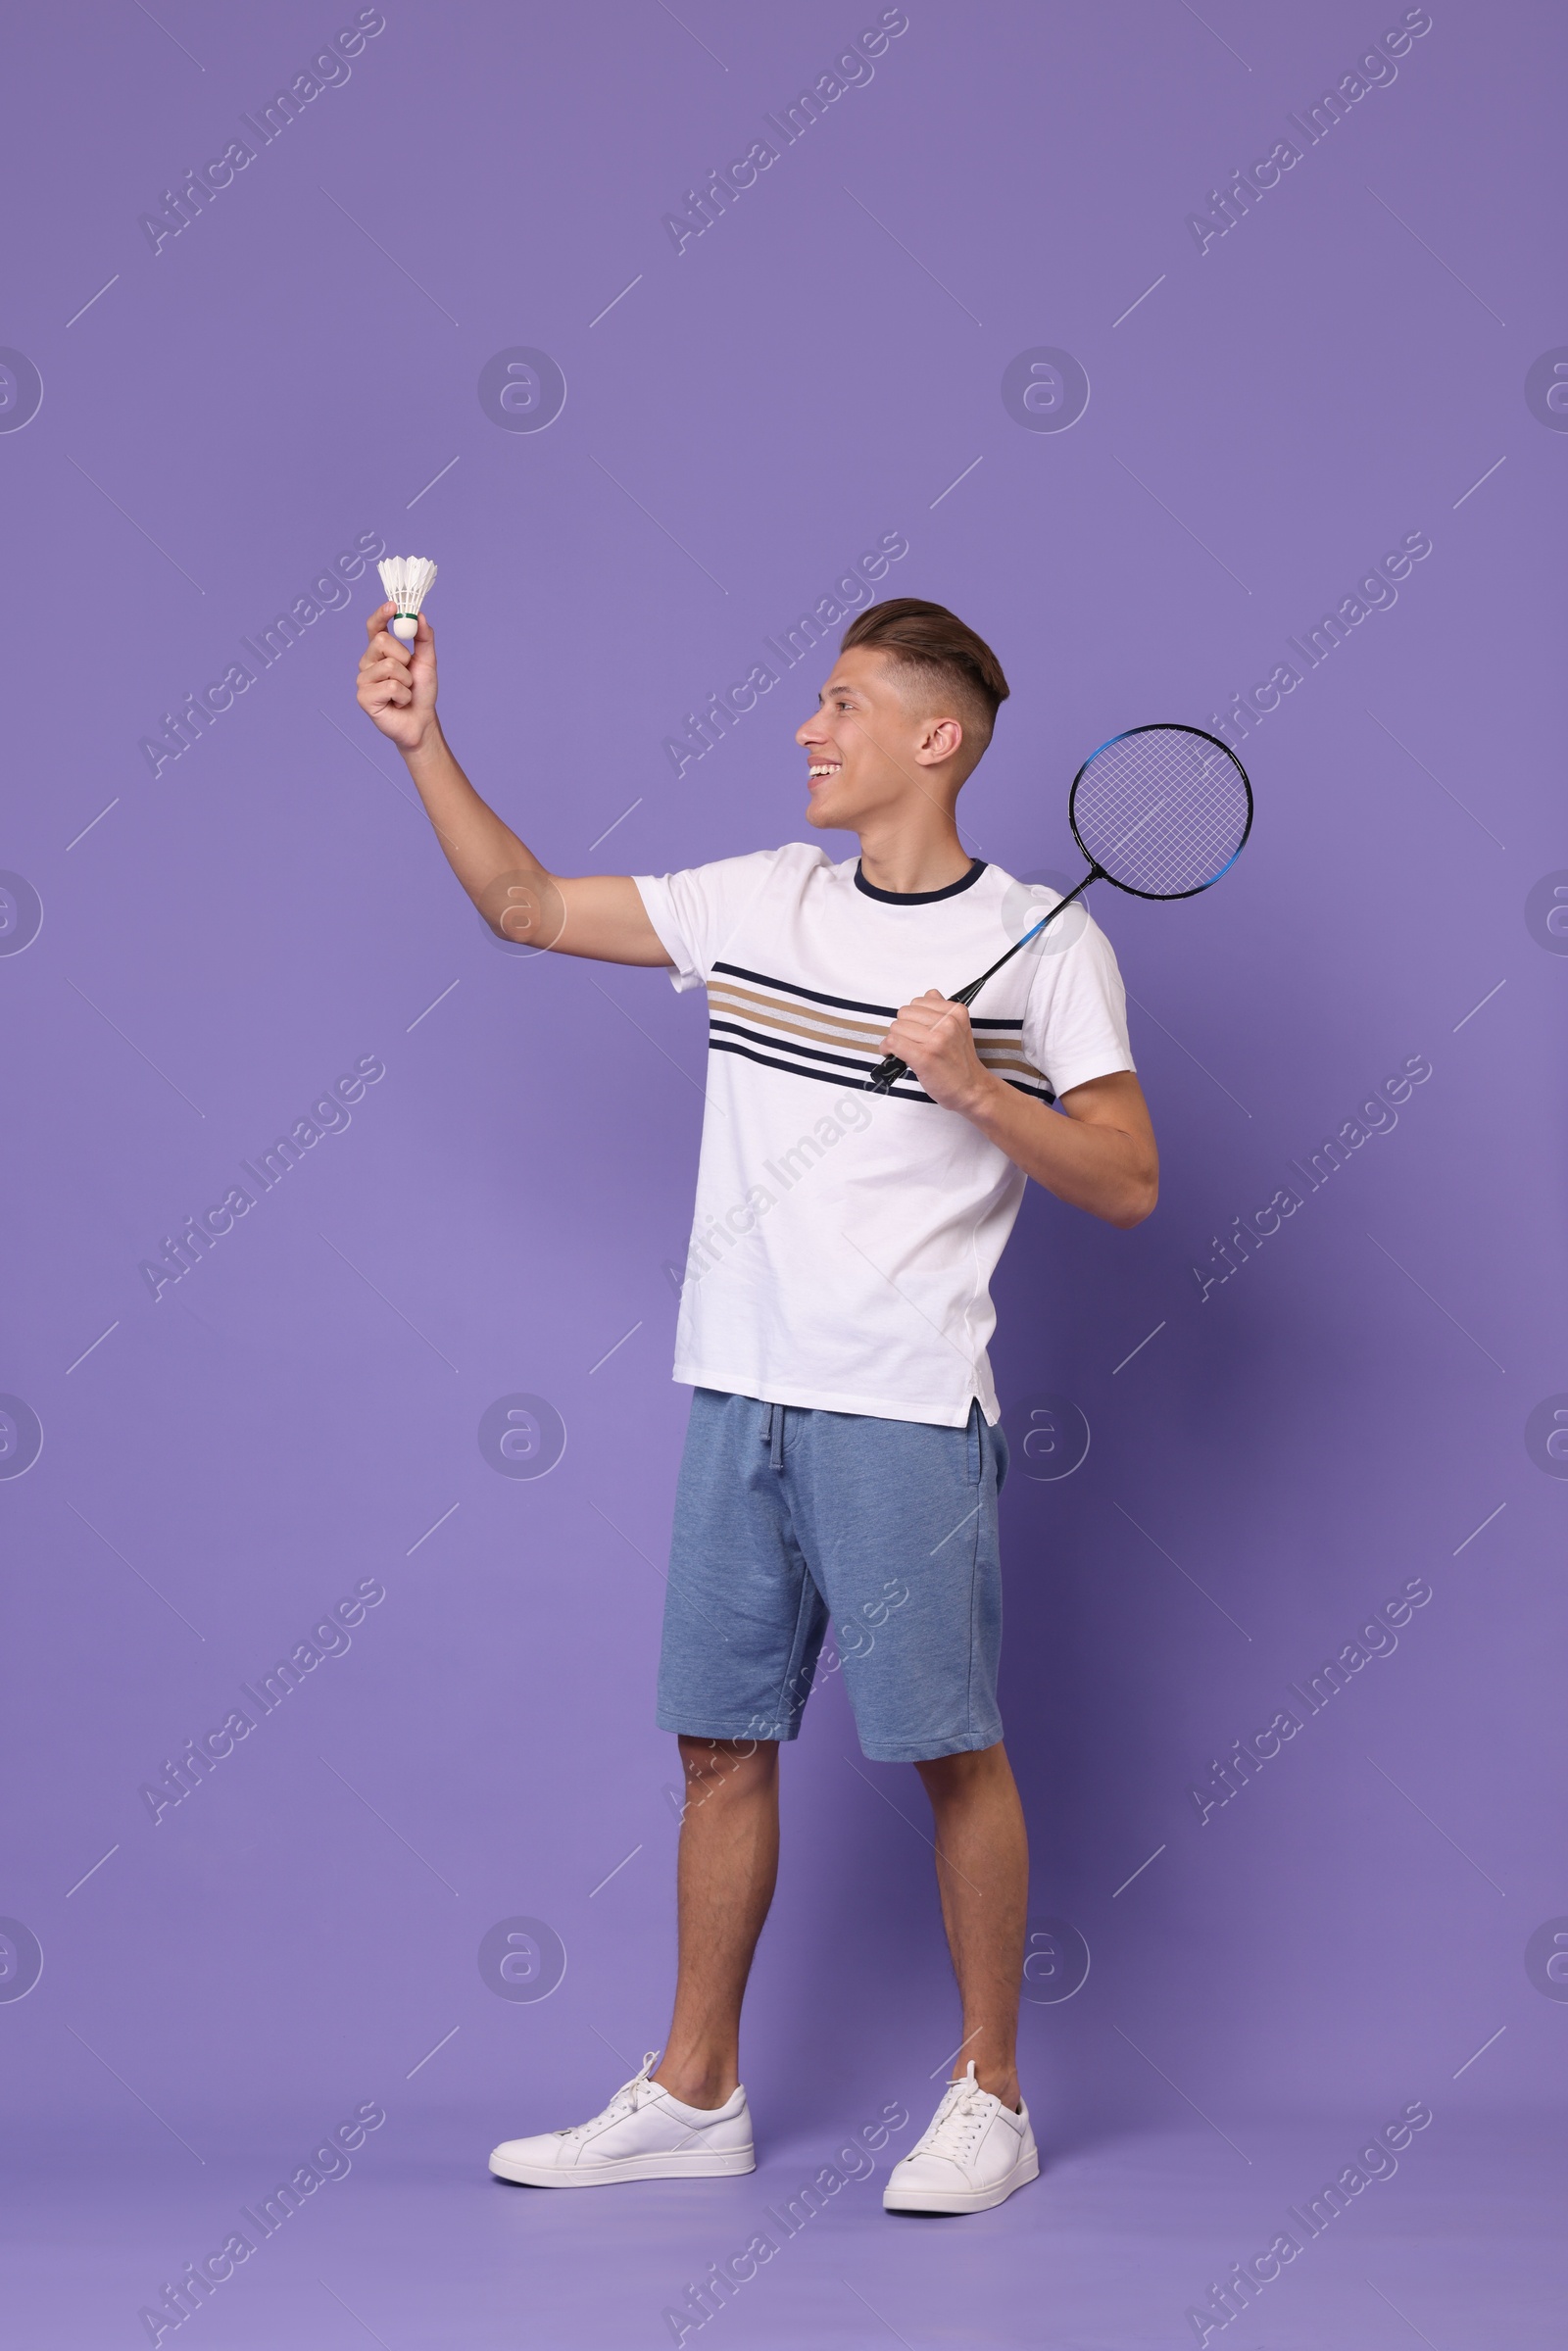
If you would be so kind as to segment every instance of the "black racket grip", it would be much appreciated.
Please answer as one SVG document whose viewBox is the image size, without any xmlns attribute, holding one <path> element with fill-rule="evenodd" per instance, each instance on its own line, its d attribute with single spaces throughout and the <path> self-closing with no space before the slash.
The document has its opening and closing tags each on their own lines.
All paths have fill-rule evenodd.
<svg viewBox="0 0 1568 2351">
<path fill-rule="evenodd" d="M 908 1065 L 898 1056 L 890 1054 L 884 1057 L 866 1080 L 865 1090 L 886 1095 L 898 1080 L 908 1073 Z M 956 993 L 949 1001 L 966 1007 L 972 1004 L 986 978 L 992 975 L 988 972 Z"/>
<path fill-rule="evenodd" d="M 973 1004 L 986 982 L 1030 941 L 1041 934 L 1104 870 L 1093 863 L 1090 871 L 1074 889 L 1059 900 L 1047 915 L 1025 932 L 983 973 L 954 994 L 948 1001 L 968 1007 Z M 888 1094 L 901 1077 L 908 1073 L 908 1065 L 896 1055 L 887 1055 L 873 1070 L 865 1082 L 865 1090 L 884 1095 Z"/>
</svg>

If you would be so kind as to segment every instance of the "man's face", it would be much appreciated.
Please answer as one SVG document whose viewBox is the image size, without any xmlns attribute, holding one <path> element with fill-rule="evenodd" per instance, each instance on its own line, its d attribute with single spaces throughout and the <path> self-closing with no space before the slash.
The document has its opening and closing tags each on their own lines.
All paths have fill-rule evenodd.
<svg viewBox="0 0 1568 2351">
<path fill-rule="evenodd" d="M 939 716 L 887 655 L 873 648 L 856 647 L 841 655 L 820 695 L 818 710 L 799 728 L 796 740 L 808 757 L 809 804 L 807 818 L 815 828 L 856 830 L 916 796 L 928 801 L 944 793 L 941 775 L 959 749 L 963 732 L 956 718 Z"/>
</svg>

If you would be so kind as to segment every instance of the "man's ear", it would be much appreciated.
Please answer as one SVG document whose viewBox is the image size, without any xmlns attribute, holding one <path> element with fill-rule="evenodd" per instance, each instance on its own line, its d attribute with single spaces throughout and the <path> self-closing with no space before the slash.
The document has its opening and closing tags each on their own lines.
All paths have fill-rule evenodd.
<svg viewBox="0 0 1568 2351">
<path fill-rule="evenodd" d="M 961 748 L 964 739 L 962 724 L 957 718 L 949 716 L 936 721 L 927 726 L 915 755 L 918 762 L 924 764 L 941 764 L 952 759 Z"/>
</svg>

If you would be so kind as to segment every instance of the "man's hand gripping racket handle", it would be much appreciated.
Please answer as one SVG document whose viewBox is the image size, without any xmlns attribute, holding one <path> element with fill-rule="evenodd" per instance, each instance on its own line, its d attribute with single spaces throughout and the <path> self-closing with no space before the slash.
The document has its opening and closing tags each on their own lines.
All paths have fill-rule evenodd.
<svg viewBox="0 0 1568 2351">
<path fill-rule="evenodd" d="M 1092 870 L 1076 888 L 1058 901 L 1042 919 L 1028 930 L 991 966 L 975 980 L 954 994 L 948 1001 L 966 1006 L 971 1005 L 987 981 L 1025 946 L 1038 937 L 1097 877 L 1097 868 Z M 908 1065 L 895 1054 L 884 1057 L 865 1082 L 865 1090 L 884 1095 L 890 1092 L 895 1083 L 908 1072 Z"/>
</svg>

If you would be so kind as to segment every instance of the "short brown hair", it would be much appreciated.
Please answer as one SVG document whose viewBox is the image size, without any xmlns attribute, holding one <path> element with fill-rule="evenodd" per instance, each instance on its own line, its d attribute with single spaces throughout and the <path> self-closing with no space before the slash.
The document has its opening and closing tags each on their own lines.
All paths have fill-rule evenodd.
<svg viewBox="0 0 1568 2351">
<path fill-rule="evenodd" d="M 990 739 L 997 710 L 1010 690 L 999 661 L 987 643 L 949 610 L 936 604 L 913 598 L 895 598 L 869 607 L 853 619 L 842 640 L 841 652 L 861 646 L 887 653 L 900 666 L 956 688 L 983 721 L 982 751 Z"/>
</svg>

